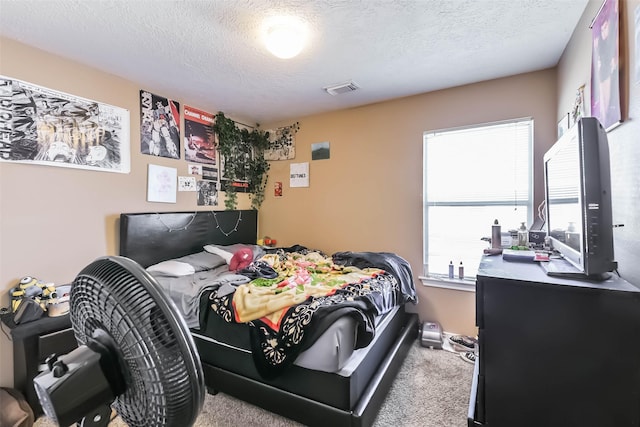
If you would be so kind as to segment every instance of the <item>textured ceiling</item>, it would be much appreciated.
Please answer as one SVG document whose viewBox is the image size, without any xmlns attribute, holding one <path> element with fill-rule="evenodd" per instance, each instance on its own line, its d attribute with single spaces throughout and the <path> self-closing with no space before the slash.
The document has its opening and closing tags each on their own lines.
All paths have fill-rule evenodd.
<svg viewBox="0 0 640 427">
<path fill-rule="evenodd" d="M 587 4 L 587 0 L 185 0 L 0 0 L 0 34 L 7 37 L 92 66 L 138 83 L 139 87 L 211 112 L 223 111 L 229 116 L 241 117 L 264 123 L 391 99 L 555 66 Z M 260 40 L 260 27 L 263 19 L 278 14 L 298 15 L 309 24 L 310 37 L 302 54 L 290 60 L 278 59 L 267 52 Z M 357 91 L 331 97 L 321 88 L 350 80 L 362 87 Z"/>
</svg>

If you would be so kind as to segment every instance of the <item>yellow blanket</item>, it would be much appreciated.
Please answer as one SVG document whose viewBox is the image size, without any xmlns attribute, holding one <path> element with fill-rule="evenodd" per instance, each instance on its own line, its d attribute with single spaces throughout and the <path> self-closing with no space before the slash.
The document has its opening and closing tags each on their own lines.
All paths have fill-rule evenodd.
<svg viewBox="0 0 640 427">
<path fill-rule="evenodd" d="M 280 320 L 288 308 L 304 301 L 311 296 L 316 297 L 328 296 L 349 284 L 357 283 L 375 276 L 384 271 L 374 268 L 360 269 L 352 266 L 346 267 L 334 264 L 331 259 L 316 252 L 304 254 L 294 252 L 286 254 L 285 260 L 274 253 L 263 256 L 261 260 L 267 262 L 279 275 L 276 279 L 257 279 L 239 286 L 233 296 L 233 304 L 236 322 L 247 322 L 258 319 L 262 319 L 274 329 L 278 331 Z"/>
</svg>

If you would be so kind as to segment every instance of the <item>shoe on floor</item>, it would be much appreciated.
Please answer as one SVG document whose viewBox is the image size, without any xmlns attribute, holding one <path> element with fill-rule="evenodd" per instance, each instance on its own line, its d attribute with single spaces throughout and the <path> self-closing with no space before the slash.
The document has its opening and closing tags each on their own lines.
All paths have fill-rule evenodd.
<svg viewBox="0 0 640 427">
<path fill-rule="evenodd" d="M 453 346 L 455 348 L 463 351 L 468 350 L 474 350 L 477 344 L 477 340 L 468 336 L 462 335 L 453 335 L 449 337 L 449 341 Z"/>
<path fill-rule="evenodd" d="M 475 363 L 477 357 L 474 351 L 467 351 L 465 352 L 461 352 L 459 353 L 461 358 L 467 362 L 471 363 Z"/>
</svg>

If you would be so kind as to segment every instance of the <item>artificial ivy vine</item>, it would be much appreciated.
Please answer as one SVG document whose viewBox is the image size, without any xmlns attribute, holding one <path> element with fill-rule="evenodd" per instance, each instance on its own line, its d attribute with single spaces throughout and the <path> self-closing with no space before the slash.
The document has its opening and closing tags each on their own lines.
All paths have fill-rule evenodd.
<svg viewBox="0 0 640 427">
<path fill-rule="evenodd" d="M 251 148 L 252 153 L 247 164 L 247 177 L 249 182 L 250 196 L 253 209 L 259 209 L 264 200 L 266 186 L 270 165 L 265 158 L 265 150 L 269 148 L 269 132 L 262 131 L 257 127 L 250 131 L 244 128 L 241 132 L 243 141 Z"/>
<path fill-rule="evenodd" d="M 251 130 L 244 128 L 240 129 L 234 120 L 227 118 L 223 112 L 217 112 L 213 129 L 218 136 L 218 150 L 224 161 L 224 171 L 225 181 L 223 189 L 226 193 L 225 202 L 225 209 L 230 210 L 236 209 L 237 203 L 237 188 L 233 184 L 238 181 L 248 181 L 252 209 L 258 210 L 264 200 L 267 181 L 270 165 L 265 158 L 265 151 L 271 148 L 277 147 L 281 144 L 292 143 L 294 134 L 299 130 L 298 122 L 282 128 L 278 138 L 271 142 L 269 132 L 261 130 L 258 125 Z"/>
<path fill-rule="evenodd" d="M 231 210 L 235 209 L 237 202 L 237 195 L 232 185 L 234 181 L 238 179 L 237 161 L 233 161 L 238 158 L 238 151 L 241 141 L 241 135 L 239 130 L 234 121 L 225 117 L 224 113 L 218 112 L 215 117 L 215 121 L 213 128 L 214 132 L 218 135 L 218 151 L 225 161 L 225 176 L 226 180 L 223 189 L 226 193 L 225 204 L 226 209 Z"/>
<path fill-rule="evenodd" d="M 213 128 L 218 136 L 218 149 L 224 160 L 224 172 L 226 181 L 223 189 L 226 193 L 225 202 L 225 209 L 230 210 L 235 209 L 237 204 L 237 194 L 234 182 L 246 180 L 248 182 L 252 208 L 257 210 L 263 203 L 268 173 L 270 166 L 264 156 L 265 150 L 269 148 L 269 133 L 261 130 L 258 126 L 252 130 L 238 128 L 235 121 L 226 117 L 223 112 L 217 112 Z"/>
</svg>

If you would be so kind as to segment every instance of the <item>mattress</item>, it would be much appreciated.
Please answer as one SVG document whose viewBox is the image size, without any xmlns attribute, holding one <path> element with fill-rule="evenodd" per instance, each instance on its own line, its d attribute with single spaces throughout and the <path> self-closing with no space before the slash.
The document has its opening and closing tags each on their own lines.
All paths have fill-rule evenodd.
<svg viewBox="0 0 640 427">
<path fill-rule="evenodd" d="M 347 364 L 355 349 L 367 347 L 378 333 L 377 326 L 408 299 L 413 298 L 415 291 L 412 287 L 406 291 L 400 270 L 407 269 L 406 262 L 394 254 L 382 253 L 340 253 L 333 255 L 345 264 L 336 264 L 333 258 L 319 252 L 297 247 L 293 250 L 280 249 L 276 252 L 248 259 L 246 267 L 230 269 L 233 258 L 243 250 L 250 251 L 244 246 L 232 255 L 229 265 L 223 255 L 232 253 L 215 245 L 206 245 L 202 251 L 151 265 L 147 269 L 156 279 L 160 286 L 171 298 L 189 326 L 202 341 L 242 355 L 253 362 L 251 367 L 259 372 L 258 379 L 275 378 L 293 366 L 326 373 L 339 373 Z M 229 369 L 239 374 L 243 372 L 242 363 L 239 368 L 229 365 Z"/>
<path fill-rule="evenodd" d="M 353 409 L 394 342 L 407 323 L 407 314 L 402 307 L 396 307 L 381 318 L 374 338 L 367 347 L 353 351 L 351 355 L 335 373 L 300 366 L 297 359 L 284 373 L 273 379 L 265 379 L 260 376 L 253 361 L 253 357 L 249 351 L 210 337 L 203 330 L 191 330 L 206 374 L 216 369 L 221 369 L 307 398 L 348 412 Z M 303 352 L 310 354 L 315 350 L 313 346 Z M 215 389 L 215 383 L 209 386 Z"/>
<path fill-rule="evenodd" d="M 357 338 L 357 321 L 351 317 L 345 316 L 333 322 L 323 334 L 307 349 L 296 358 L 294 365 L 309 369 L 327 372 L 338 372 L 343 369 L 354 352 Z M 245 324 L 226 322 L 219 316 L 207 309 L 208 299 L 206 294 L 202 297 L 201 317 L 200 315 L 202 329 L 192 329 L 193 333 L 202 339 L 206 339 L 239 352 L 250 354 L 251 349 L 249 325 Z M 375 317 L 374 322 L 376 329 L 385 327 L 388 322 L 388 318 L 394 311 Z"/>
</svg>

